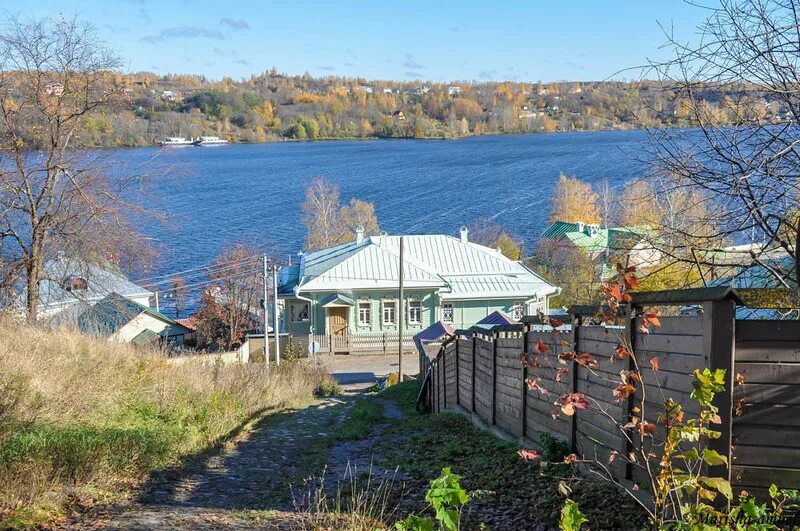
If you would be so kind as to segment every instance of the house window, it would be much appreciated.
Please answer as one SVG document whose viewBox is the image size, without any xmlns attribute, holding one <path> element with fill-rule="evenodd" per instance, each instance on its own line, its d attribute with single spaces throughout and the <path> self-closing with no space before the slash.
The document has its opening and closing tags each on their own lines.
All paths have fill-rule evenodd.
<svg viewBox="0 0 800 531">
<path fill-rule="evenodd" d="M 452 303 L 444 303 L 442 306 L 442 321 L 449 323 L 454 323 L 454 308 Z"/>
<path fill-rule="evenodd" d="M 371 302 L 360 302 L 358 305 L 358 326 L 371 326 Z"/>
<path fill-rule="evenodd" d="M 392 326 L 396 324 L 396 302 L 392 301 L 384 301 L 383 306 L 383 312 L 382 319 L 383 325 L 390 325 Z"/>
<path fill-rule="evenodd" d="M 302 304 L 290 304 L 290 321 L 294 322 L 309 321 L 309 306 L 307 302 Z"/>
<path fill-rule="evenodd" d="M 411 325 L 421 325 L 421 318 L 422 310 L 420 301 L 410 301 L 408 304 L 408 323 Z"/>
<path fill-rule="evenodd" d="M 512 318 L 517 321 L 519 321 L 523 318 L 524 314 L 524 304 L 521 302 L 515 302 L 512 307 Z"/>
</svg>

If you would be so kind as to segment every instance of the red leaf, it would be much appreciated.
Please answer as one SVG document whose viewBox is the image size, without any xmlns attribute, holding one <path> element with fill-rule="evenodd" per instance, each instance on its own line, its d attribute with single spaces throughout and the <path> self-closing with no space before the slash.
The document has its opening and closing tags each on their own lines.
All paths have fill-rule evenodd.
<svg viewBox="0 0 800 531">
<path fill-rule="evenodd" d="M 610 455 L 608 460 L 608 464 L 610 464 L 616 459 L 618 455 L 618 451 L 614 450 L 610 453 Z"/>
<path fill-rule="evenodd" d="M 567 415 L 573 415 L 576 409 L 579 410 L 587 410 L 591 404 L 586 397 L 584 393 L 577 392 L 565 395 L 561 400 L 562 411 Z"/>
<path fill-rule="evenodd" d="M 613 396 L 620 402 L 630 397 L 635 391 L 635 387 L 629 384 L 622 383 L 617 387 L 613 390 Z"/>
<path fill-rule="evenodd" d="M 556 374 L 556 381 L 560 383 L 562 382 L 563 376 L 569 372 L 569 368 L 565 367 L 560 367 L 562 368 L 559 368 Z"/>
<path fill-rule="evenodd" d="M 609 295 L 618 301 L 622 299 L 622 294 L 620 286 L 617 284 L 613 284 L 609 289 Z"/>
<path fill-rule="evenodd" d="M 550 318 L 549 321 L 550 326 L 554 328 L 558 328 L 564 324 L 561 320 L 553 318 Z"/>
<path fill-rule="evenodd" d="M 541 377 L 537 377 L 531 378 L 526 379 L 526 383 L 529 390 L 533 391 L 537 391 L 543 395 L 548 395 L 549 391 L 541 385 Z"/>
<path fill-rule="evenodd" d="M 658 315 L 658 310 L 653 310 L 644 314 L 644 322 L 646 322 L 648 326 L 652 326 L 659 327 L 660 325 L 660 321 Z"/>
<path fill-rule="evenodd" d="M 539 352 L 544 353 L 548 352 L 550 348 L 549 346 L 540 339 L 539 339 L 537 343 L 536 348 Z"/>
<path fill-rule="evenodd" d="M 564 457 L 564 463 L 566 464 L 570 464 L 575 462 L 579 459 L 578 458 L 576 454 L 572 453 Z"/>
<path fill-rule="evenodd" d="M 615 354 L 620 358 L 625 358 L 631 355 L 630 351 L 624 346 L 624 345 L 620 343 L 615 349 Z"/>
<path fill-rule="evenodd" d="M 598 364 L 596 360 L 590 356 L 590 354 L 584 352 L 579 354 L 575 357 L 575 361 L 580 365 L 589 368 L 593 369 L 598 368 Z"/>
<path fill-rule="evenodd" d="M 657 425 L 646 421 L 642 421 L 639 425 L 639 429 L 641 434 L 646 435 L 651 435 L 656 432 Z"/>
<path fill-rule="evenodd" d="M 659 370 L 659 362 L 658 358 L 654 357 L 650 360 L 650 362 L 653 371 L 656 372 Z"/>
<path fill-rule="evenodd" d="M 624 282 L 626 289 L 631 290 L 636 290 L 639 284 L 636 276 L 632 272 L 624 275 Z"/>
<path fill-rule="evenodd" d="M 521 449 L 517 452 L 524 460 L 529 461 L 538 460 L 541 456 L 540 452 L 532 449 Z"/>
</svg>

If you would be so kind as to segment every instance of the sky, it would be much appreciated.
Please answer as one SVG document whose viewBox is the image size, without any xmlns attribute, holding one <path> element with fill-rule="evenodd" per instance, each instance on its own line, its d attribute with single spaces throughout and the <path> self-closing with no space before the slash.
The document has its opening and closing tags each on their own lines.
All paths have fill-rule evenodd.
<svg viewBox="0 0 800 531">
<path fill-rule="evenodd" d="M 135 72 L 202 74 L 213 80 L 226 75 L 238 80 L 273 68 L 287 74 L 337 75 L 375 79 L 454 81 L 458 80 L 573 81 L 639 78 L 634 68 L 667 53 L 662 47 L 666 39 L 659 22 L 682 39 L 692 39 L 708 11 L 680 0 L 582 0 L 474 1 L 364 0 L 360 1 L 258 0 L 227 1 L 153 0 L 36 0 L 25 6 L 17 0 L 0 0 L 0 16 L 36 17 L 74 15 L 94 25 L 107 44 L 124 58 L 124 71 Z"/>
</svg>

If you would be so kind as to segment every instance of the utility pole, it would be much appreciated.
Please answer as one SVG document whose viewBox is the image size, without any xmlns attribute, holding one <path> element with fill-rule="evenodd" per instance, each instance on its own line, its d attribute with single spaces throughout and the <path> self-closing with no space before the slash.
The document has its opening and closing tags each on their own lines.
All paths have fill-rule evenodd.
<svg viewBox="0 0 800 531">
<path fill-rule="evenodd" d="M 399 243 L 399 304 L 398 327 L 399 358 L 398 371 L 398 381 L 403 382 L 403 329 L 405 317 L 404 308 L 404 275 L 403 271 L 404 257 L 404 243 L 403 236 L 400 236 Z"/>
<path fill-rule="evenodd" d="M 156 311 L 159 312 L 161 312 L 160 311 L 159 292 L 157 290 L 155 293 L 155 301 Z"/>
<path fill-rule="evenodd" d="M 279 331 L 279 318 L 278 295 L 278 279 L 277 275 L 279 268 L 275 263 L 272 268 L 273 278 L 273 313 L 274 323 L 275 351 L 276 365 L 280 365 Z"/>
<path fill-rule="evenodd" d="M 263 309 L 264 313 L 263 317 L 264 333 L 264 354 L 266 366 L 269 367 L 269 356 L 268 333 L 268 261 L 267 254 L 263 254 Z"/>
</svg>

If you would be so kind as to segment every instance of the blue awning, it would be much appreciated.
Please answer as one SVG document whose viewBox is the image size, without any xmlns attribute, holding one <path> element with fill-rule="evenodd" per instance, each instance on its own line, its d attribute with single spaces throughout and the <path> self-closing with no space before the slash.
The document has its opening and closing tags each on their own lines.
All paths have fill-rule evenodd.
<svg viewBox="0 0 800 531">
<path fill-rule="evenodd" d="M 320 303 L 321 307 L 333 307 L 354 306 L 356 302 L 351 298 L 341 294 L 337 293 L 326 298 Z"/>
</svg>

